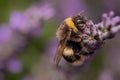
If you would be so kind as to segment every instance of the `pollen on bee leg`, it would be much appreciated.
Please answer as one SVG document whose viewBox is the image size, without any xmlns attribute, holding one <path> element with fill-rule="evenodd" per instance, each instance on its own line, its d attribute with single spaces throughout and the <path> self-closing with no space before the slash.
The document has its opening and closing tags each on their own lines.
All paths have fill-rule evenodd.
<svg viewBox="0 0 120 80">
<path fill-rule="evenodd" d="M 64 57 L 65 56 L 69 56 L 73 55 L 74 52 L 73 52 L 72 48 L 68 48 L 66 47 L 63 52 Z"/>
<path fill-rule="evenodd" d="M 78 32 L 78 30 L 75 25 L 71 17 L 70 17 L 66 19 L 65 18 L 65 22 L 68 26 L 70 28 L 76 33 Z"/>
</svg>

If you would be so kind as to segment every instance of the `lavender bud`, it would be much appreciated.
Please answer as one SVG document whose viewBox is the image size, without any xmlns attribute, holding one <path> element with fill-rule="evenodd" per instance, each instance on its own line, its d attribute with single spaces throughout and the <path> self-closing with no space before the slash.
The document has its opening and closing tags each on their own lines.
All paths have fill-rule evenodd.
<svg viewBox="0 0 120 80">
<path fill-rule="evenodd" d="M 84 27 L 84 31 L 86 34 L 90 34 L 90 29 L 86 27 L 85 29 Z"/>
<path fill-rule="evenodd" d="M 9 59 L 6 66 L 9 72 L 10 71 L 12 73 L 20 73 L 22 70 L 22 65 L 21 61 L 15 58 L 10 58 L 12 59 Z"/>
<path fill-rule="evenodd" d="M 109 33 L 107 32 L 103 33 L 102 34 L 102 38 L 104 41 L 107 37 Z"/>
<path fill-rule="evenodd" d="M 24 14 L 20 12 L 13 12 L 10 17 L 10 19 L 9 23 L 12 29 L 17 30 L 21 30 L 25 28 L 22 26 L 24 26 L 26 22 L 26 18 Z"/>
<path fill-rule="evenodd" d="M 115 27 L 116 26 L 120 24 L 120 17 L 118 16 L 117 16 L 112 19 L 112 23 Z"/>
<path fill-rule="evenodd" d="M 106 14 L 108 13 L 104 13 L 102 16 L 102 20 L 105 21 L 106 21 L 108 15 Z"/>
<path fill-rule="evenodd" d="M 111 12 L 110 10 L 109 15 L 112 19 L 115 13 L 112 11 Z"/>
<path fill-rule="evenodd" d="M 113 74 L 110 70 L 104 69 L 106 70 L 102 70 L 101 72 L 98 80 L 114 80 L 114 78 Z"/>
<path fill-rule="evenodd" d="M 115 34 L 116 33 L 120 30 L 119 29 L 118 27 L 115 27 L 111 28 L 111 33 Z"/>
</svg>

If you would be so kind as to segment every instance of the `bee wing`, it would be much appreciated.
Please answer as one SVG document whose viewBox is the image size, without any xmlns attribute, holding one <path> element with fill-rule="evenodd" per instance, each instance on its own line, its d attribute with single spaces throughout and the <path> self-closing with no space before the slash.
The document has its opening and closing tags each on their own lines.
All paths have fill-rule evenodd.
<svg viewBox="0 0 120 80">
<path fill-rule="evenodd" d="M 61 58 L 65 47 L 68 39 L 69 39 L 71 34 L 71 30 L 69 31 L 68 31 L 64 39 L 62 40 L 60 40 L 60 41 L 57 48 L 57 52 L 54 59 L 55 63 L 55 64 L 57 67 Z"/>
</svg>

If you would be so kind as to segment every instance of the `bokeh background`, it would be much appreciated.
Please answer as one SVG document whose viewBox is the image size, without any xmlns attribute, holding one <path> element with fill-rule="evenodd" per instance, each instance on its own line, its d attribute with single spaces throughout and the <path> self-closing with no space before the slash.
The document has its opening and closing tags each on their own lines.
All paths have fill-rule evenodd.
<svg viewBox="0 0 120 80">
<path fill-rule="evenodd" d="M 56 46 L 57 48 L 58 41 L 55 36 L 56 30 L 60 24 L 65 18 L 76 14 L 80 12 L 83 12 L 80 14 L 87 16 L 89 20 L 90 18 L 95 23 L 97 23 L 101 21 L 101 17 L 103 13 L 111 11 L 111 10 L 115 12 L 116 15 L 120 15 L 120 9 L 119 11 L 120 5 L 119 6 L 120 0 L 67 0 L 0 0 L 0 80 L 120 80 L 120 32 L 116 35 L 114 39 L 106 41 L 106 42 L 102 49 L 99 50 L 93 59 L 84 66 L 75 69 L 68 66 L 64 63 L 63 64 L 65 68 L 61 70 L 57 70 L 53 65 L 53 58 L 56 51 Z"/>
</svg>

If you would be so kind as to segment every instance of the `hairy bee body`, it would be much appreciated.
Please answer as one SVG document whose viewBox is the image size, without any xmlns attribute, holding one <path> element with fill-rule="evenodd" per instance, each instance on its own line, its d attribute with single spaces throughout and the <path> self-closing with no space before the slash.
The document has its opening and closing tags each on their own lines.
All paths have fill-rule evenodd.
<svg viewBox="0 0 120 80">
<path fill-rule="evenodd" d="M 82 41 L 82 34 L 84 33 L 84 29 L 87 25 L 87 21 L 88 21 L 86 17 L 82 16 L 79 13 L 78 15 L 71 17 L 68 18 L 63 21 L 59 27 L 56 33 L 56 36 L 59 40 L 60 41 L 58 47 L 57 53 L 55 57 L 56 64 L 58 65 L 59 62 L 61 57 L 63 56 L 66 61 L 75 65 L 79 65 L 83 64 L 85 60 L 88 56 L 90 54 L 91 54 L 95 53 L 87 48 L 86 47 L 81 41 Z M 68 36 L 69 34 L 69 38 Z"/>
</svg>

